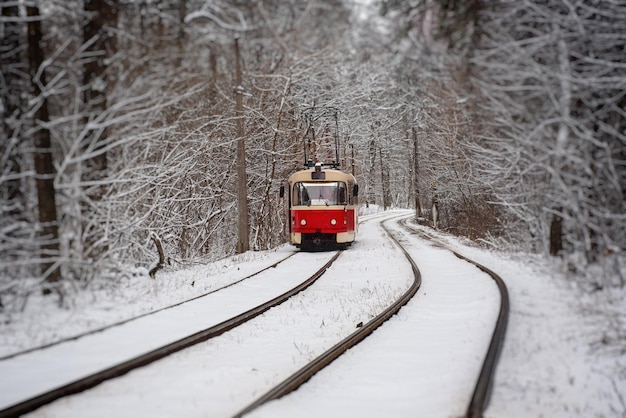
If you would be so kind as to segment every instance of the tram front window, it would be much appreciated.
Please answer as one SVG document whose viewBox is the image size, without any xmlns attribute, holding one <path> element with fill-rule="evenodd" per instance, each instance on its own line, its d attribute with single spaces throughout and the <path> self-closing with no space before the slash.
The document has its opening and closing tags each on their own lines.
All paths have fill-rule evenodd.
<svg viewBox="0 0 626 418">
<path fill-rule="evenodd" d="M 299 182 L 294 185 L 293 202 L 293 206 L 318 206 L 341 205 L 347 204 L 346 194 L 346 184 L 342 182 Z"/>
</svg>

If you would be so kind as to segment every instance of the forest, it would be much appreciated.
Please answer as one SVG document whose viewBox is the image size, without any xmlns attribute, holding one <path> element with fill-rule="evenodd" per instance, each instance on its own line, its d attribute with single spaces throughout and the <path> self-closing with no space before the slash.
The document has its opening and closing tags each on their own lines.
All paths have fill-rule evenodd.
<svg viewBox="0 0 626 418">
<path fill-rule="evenodd" d="M 437 228 L 494 249 L 545 254 L 559 260 L 587 289 L 626 285 L 622 266 L 626 241 L 626 3 L 616 0 L 488 0 L 118 0 L 0 0 L 0 114 L 0 310 L 19 311 L 35 291 L 58 298 L 60 304 L 71 304 L 72 294 L 93 287 L 113 287 L 121 277 L 145 276 L 163 266 L 175 268 L 216 260 L 236 252 L 266 250 L 287 242 L 286 203 L 277 193 L 287 176 L 304 164 L 303 144 L 310 142 L 315 161 L 335 160 L 334 140 L 338 142 L 341 168 L 354 173 L 359 183 L 361 204 L 415 209 L 422 222 L 433 224 L 432 207 L 438 210 Z M 244 210 L 249 237 L 242 243 L 236 226 Z M 601 267 L 602 275 L 585 274 L 591 265 Z M 243 186 L 247 202 L 242 206 L 237 196 Z"/>
</svg>

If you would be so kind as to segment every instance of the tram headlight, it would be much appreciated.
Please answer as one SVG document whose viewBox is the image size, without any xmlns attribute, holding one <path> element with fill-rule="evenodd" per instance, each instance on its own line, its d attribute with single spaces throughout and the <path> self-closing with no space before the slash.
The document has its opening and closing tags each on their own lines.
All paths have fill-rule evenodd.
<svg viewBox="0 0 626 418">
<path fill-rule="evenodd" d="M 306 224 L 306 220 L 305 219 L 301 219 L 300 224 L 303 226 L 307 225 Z"/>
<path fill-rule="evenodd" d="M 337 221 L 335 219 L 331 219 L 330 223 L 332 224 L 330 225 L 336 225 Z"/>
</svg>

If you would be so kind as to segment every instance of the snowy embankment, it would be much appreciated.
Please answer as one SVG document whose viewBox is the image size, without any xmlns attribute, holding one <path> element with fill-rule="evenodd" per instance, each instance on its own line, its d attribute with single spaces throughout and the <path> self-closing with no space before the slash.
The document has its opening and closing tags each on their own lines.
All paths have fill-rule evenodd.
<svg viewBox="0 0 626 418">
<path fill-rule="evenodd" d="M 494 392 L 485 417 L 625 417 L 626 409 L 622 387 L 626 387 L 626 351 L 614 337 L 623 331 L 624 289 L 607 288 L 593 293 L 583 292 L 549 260 L 518 254 L 504 254 L 484 250 L 452 237 L 441 235 L 452 246 L 501 275 L 509 287 L 511 310 L 506 340 L 497 371 Z M 352 272 L 351 277 L 330 275 L 318 285 L 315 298 L 295 298 L 285 308 L 298 309 L 307 316 L 292 317 L 277 327 L 271 319 L 280 317 L 280 309 L 269 310 L 264 320 L 230 332 L 225 337 L 233 344 L 233 356 L 227 361 L 214 358 L 217 348 L 203 355 L 199 347 L 184 351 L 178 357 L 107 383 L 76 397 L 59 401 L 35 412 L 33 416 L 79 416 L 86 411 L 99 411 L 105 416 L 142 415 L 142 401 L 158 393 L 151 416 L 172 416 L 173 411 L 186 416 L 226 416 L 258 391 L 244 384 L 222 399 L 211 395 L 209 404 L 207 387 L 226 376 L 237 375 L 243 383 L 258 381 L 259 370 L 248 368 L 235 354 L 234 349 L 252 340 L 257 354 L 275 353 L 275 360 L 287 359 L 292 368 L 313 357 L 323 348 L 347 333 L 357 320 L 366 320 L 390 294 L 401 292 L 404 283 L 395 279 L 387 285 L 372 281 L 367 274 L 385 272 L 395 278 L 403 268 L 400 256 L 392 257 L 393 247 L 385 243 L 373 218 L 369 225 L 361 228 L 358 244 L 340 258 L 358 257 L 342 265 Z M 350 402 L 371 398 L 381 404 L 401 399 L 403 409 L 394 411 L 395 416 L 457 416 L 464 411 L 443 411 L 439 405 L 448 400 L 443 380 L 448 376 L 424 366 L 407 374 L 426 380 L 437 395 L 429 397 L 410 380 L 394 380 L 395 373 L 384 365 L 385 352 L 411 345 L 428 347 L 432 354 L 467 355 L 464 345 L 440 346 L 433 341 L 434 336 L 415 335 L 406 344 L 398 343 L 396 329 L 422 327 L 438 315 L 447 316 L 435 305 L 429 306 L 428 289 L 437 278 L 427 256 L 434 250 L 424 243 L 414 243 L 414 254 L 423 270 L 423 287 L 414 300 L 396 317 L 313 379 L 299 391 L 258 411 L 259 416 L 292 416 L 308 403 L 327 406 L 326 414 L 332 416 L 337 407 L 348 417 Z M 55 340 L 168 305 L 200 294 L 273 263 L 292 250 L 287 246 L 275 251 L 247 254 L 181 271 L 163 271 L 153 281 L 144 272 L 132 278 L 121 278 L 115 291 L 92 290 L 75 299 L 69 309 L 59 309 L 34 296 L 22 313 L 2 317 L 0 348 L 2 355 Z M 477 295 L 475 311 L 467 310 L 453 300 L 449 300 L 449 315 L 471 319 L 484 310 Z M 276 366 L 270 374 L 261 377 L 264 387 L 279 380 L 285 371 Z M 194 377 L 164 393 L 161 387 L 178 375 Z M 348 380 L 362 382 L 339 397 L 327 391 L 335 385 L 346 392 Z M 292 331 L 290 326 L 307 324 L 312 333 L 308 336 Z M 448 276 L 463 269 L 457 261 L 446 263 Z M 344 300 L 345 308 L 339 311 L 326 303 L 331 298 Z M 367 374 L 354 365 L 362 358 L 373 366 Z M 431 322 L 424 330 L 434 333 L 442 329 Z M 289 347 L 272 343 L 286 337 Z M 328 321 L 345 324 L 327 328 Z M 239 390 L 249 393 L 241 398 Z M 421 353 L 419 361 L 427 361 Z M 407 354 L 397 351 L 397 357 Z"/>
<path fill-rule="evenodd" d="M 580 277 L 572 277 L 558 260 L 545 258 L 530 254 L 494 252 L 479 248 L 468 241 L 440 234 L 440 238 L 463 254 L 494 270 L 505 280 L 510 293 L 511 307 L 505 343 L 496 374 L 490 405 L 485 414 L 486 418 L 506 417 L 599 418 L 626 418 L 626 351 L 624 333 L 626 326 L 626 288 L 609 287 L 591 292 L 582 290 L 577 284 L 583 281 Z M 626 276 L 626 265 L 621 273 Z"/>
</svg>

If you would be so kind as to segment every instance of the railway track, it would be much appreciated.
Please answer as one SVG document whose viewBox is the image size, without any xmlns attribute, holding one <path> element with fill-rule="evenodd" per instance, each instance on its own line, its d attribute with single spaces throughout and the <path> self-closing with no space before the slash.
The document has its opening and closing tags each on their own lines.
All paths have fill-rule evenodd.
<svg viewBox="0 0 626 418">
<path fill-rule="evenodd" d="M 281 398 L 297 389 L 349 349 L 363 340 L 400 310 L 417 292 L 421 284 L 421 277 L 418 266 L 401 242 L 385 225 L 389 220 L 382 223 L 383 228 L 388 235 L 401 250 L 407 260 L 411 265 L 414 277 L 412 283 L 405 293 L 384 311 L 350 335 L 271 389 L 234 415 L 235 418 L 241 417 L 252 412 L 269 401 Z M 452 252 L 456 256 L 474 265 L 489 275 L 497 284 L 501 298 L 499 313 L 485 358 L 478 377 L 464 418 L 481 418 L 483 413 L 487 406 L 491 387 L 491 382 L 504 338 L 508 316 L 509 303 L 506 287 L 501 278 L 492 271 L 460 254 L 456 251 L 438 240 L 432 235 L 408 225 L 405 218 L 401 223 L 405 229 Z"/>
<path fill-rule="evenodd" d="M 173 304 L 138 315 L 73 335 L 57 339 L 51 342 L 3 355 L 0 355 L 0 362 L 34 352 L 50 348 L 63 343 L 80 339 L 90 335 L 97 334 L 139 319 L 145 317 L 159 313 L 205 297 L 240 283 L 270 269 L 276 268 L 278 265 L 298 253 L 293 251 L 285 257 L 262 269 L 239 279 L 201 294 Z M 384 213 L 365 216 L 361 224 L 367 223 L 367 222 L 384 216 Z"/>
<path fill-rule="evenodd" d="M 136 320 L 163 312 L 205 297 L 243 282 L 262 273 L 275 268 L 281 263 L 294 256 L 297 252 L 292 252 L 285 257 L 264 268 L 246 276 L 201 294 L 173 304 L 138 315 L 122 320 L 118 321 L 84 332 L 67 337 L 58 339 L 54 341 L 34 347 L 11 353 L 0 357 L 0 362 L 34 352 L 50 348 L 70 341 L 74 341 L 96 333 L 100 333 Z"/>
<path fill-rule="evenodd" d="M 508 291 L 505 283 L 500 276 L 491 270 L 477 262 L 470 259 L 424 230 L 408 224 L 407 218 L 401 223 L 405 228 L 422 237 L 451 252 L 457 257 L 475 266 L 487 274 L 493 279 L 497 286 L 500 294 L 500 304 L 498 317 L 495 325 L 489 346 L 474 389 L 472 397 L 465 416 L 467 418 L 481 418 L 488 404 L 490 394 L 492 386 L 492 381 L 497 363 L 504 341 L 508 320 L 510 305 Z"/>
<path fill-rule="evenodd" d="M 382 324 L 397 313 L 419 290 L 421 281 L 418 268 L 409 251 L 404 248 L 406 239 L 400 234 L 385 226 L 383 221 L 381 224 L 387 234 L 401 250 L 411 266 L 410 270 L 406 266 L 404 274 L 410 274 L 409 270 L 413 272 L 413 278 L 407 290 L 398 292 L 401 296 L 393 303 L 385 308 L 380 314 L 357 325 L 357 331 L 353 332 L 348 329 L 343 338 L 339 343 L 332 342 L 325 347 L 335 346 L 318 354 L 313 361 L 300 368 L 297 372 L 266 392 L 263 396 L 253 401 L 245 408 L 239 411 L 235 416 L 241 416 L 253 411 L 270 400 L 281 397 L 300 386 L 320 370 L 332 362 L 348 349 L 364 339 Z M 264 307 L 259 306 L 244 313 L 247 319 L 233 320 L 224 321 L 218 325 L 203 330 L 169 345 L 165 345 L 148 353 L 146 358 L 139 356 L 105 371 L 98 378 L 96 375 L 77 380 L 69 384 L 19 403 L 0 411 L 0 417 L 9 416 L 18 416 L 33 410 L 54 400 L 95 386 L 104 381 L 124 374 L 131 370 L 158 360 L 183 349 L 207 340 L 234 328 L 240 329 L 239 325 L 268 310 L 270 306 Z M 476 418 L 481 417 L 487 403 L 490 386 L 490 381 L 506 326 L 506 314 L 501 307 L 499 323 L 504 319 L 504 324 L 497 336 L 495 331 L 486 357 L 465 416 L 469 418 Z M 433 241 L 433 236 L 427 237 L 427 232 L 408 225 L 405 221 L 402 226 L 411 233 Z M 337 252 L 317 273 L 319 278 L 341 254 Z M 311 276 L 307 281 L 313 280 L 308 284 L 302 284 L 288 293 L 294 294 L 307 287 L 315 281 Z M 334 269 L 333 279 L 323 279 L 327 282 L 333 282 L 340 277 L 341 268 Z M 235 405 L 231 412 L 218 414 L 215 416 L 228 416 L 242 407 Z M 354 257 L 359 260 L 358 251 L 349 250 L 346 256 Z M 355 266 L 354 259 L 350 257 L 351 262 L 346 259 L 342 264 Z M 383 243 L 376 242 L 368 244 L 378 250 Z M 372 224 L 367 223 L 367 228 L 378 228 L 378 223 Z M 267 304 L 274 303 L 273 307 L 281 302 L 274 299 Z M 124 386 L 136 387 L 136 383 L 129 383 Z M 439 241 L 436 246 L 444 246 Z M 240 401 L 239 406 L 247 403 Z M 252 366 L 251 370 L 255 370 L 256 366 Z M 167 371 L 160 373 L 168 375 Z M 170 370 L 175 366 L 170 365 Z M 420 303 L 419 299 L 414 303 Z M 237 339 L 241 337 L 230 337 Z M 264 329 L 263 325 L 259 326 Z"/>
<path fill-rule="evenodd" d="M 296 286 L 269 300 L 228 319 L 193 333 L 185 337 L 151 350 L 146 353 L 107 367 L 103 370 L 88 375 L 45 391 L 6 405 L 6 401 L 0 412 L 0 417 L 17 417 L 50 403 L 60 398 L 87 390 L 107 380 L 121 376 L 132 370 L 145 366 L 191 346 L 201 343 L 218 336 L 262 314 L 271 308 L 279 305 L 291 297 L 312 285 L 339 257 L 342 252 L 334 252 L 324 265 Z M 277 268 L 282 263 L 297 253 L 293 253 L 268 267 L 228 285 L 176 305 L 135 318 L 137 320 L 180 305 L 202 298 L 240 283 L 248 279 Z M 59 346 L 60 342 L 26 352 L 21 355 L 6 356 L 4 362 L 0 362 L 0 374 L 7 376 L 16 376 L 16 374 L 3 370 L 3 365 L 12 360 L 21 360 L 25 357 Z M 98 330 L 83 334 L 84 338 L 96 333 L 101 332 L 132 322 L 128 320 Z M 17 362 L 22 365 L 30 360 Z M 64 342 L 77 340 L 77 337 Z M 275 270 L 270 274 L 278 274 Z"/>
<path fill-rule="evenodd" d="M 314 375 L 327 366 L 345 352 L 363 340 L 374 331 L 395 314 L 416 294 L 421 284 L 421 276 L 417 265 L 398 241 L 382 223 L 383 227 L 389 236 L 400 248 L 410 264 L 413 272 L 413 279 L 409 288 L 395 301 L 386 309 L 368 322 L 360 327 L 353 333 L 341 341 L 279 384 L 236 414 L 234 417 L 238 418 L 250 412 L 269 401 L 282 397 L 295 390 L 305 383 Z"/>
</svg>

